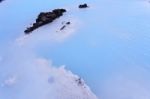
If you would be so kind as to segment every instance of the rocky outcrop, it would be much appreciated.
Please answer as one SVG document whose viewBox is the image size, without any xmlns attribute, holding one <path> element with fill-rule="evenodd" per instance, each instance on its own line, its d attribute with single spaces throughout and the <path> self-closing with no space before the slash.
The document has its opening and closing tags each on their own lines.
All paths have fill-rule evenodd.
<svg viewBox="0 0 150 99">
<path fill-rule="evenodd" d="M 79 5 L 79 8 L 88 8 L 88 5 L 86 3 L 84 4 Z"/>
<path fill-rule="evenodd" d="M 66 9 L 55 9 L 51 12 L 41 12 L 38 16 L 35 23 L 32 24 L 34 25 L 28 28 L 24 31 L 26 33 L 24 34 L 29 34 L 30 33 L 36 29 L 42 26 L 52 22 L 56 19 L 63 15 L 64 12 L 66 12 Z"/>
</svg>

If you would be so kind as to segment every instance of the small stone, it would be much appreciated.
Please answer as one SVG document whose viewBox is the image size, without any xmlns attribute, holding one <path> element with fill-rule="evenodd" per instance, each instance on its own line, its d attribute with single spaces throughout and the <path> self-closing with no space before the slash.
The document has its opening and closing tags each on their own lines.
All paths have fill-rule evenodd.
<svg viewBox="0 0 150 99">
<path fill-rule="evenodd" d="M 70 22 L 65 23 L 68 25 L 72 23 Z"/>
<path fill-rule="evenodd" d="M 75 80 L 79 86 L 84 86 L 84 81 L 80 78 L 79 78 Z"/>
<path fill-rule="evenodd" d="M 79 8 L 87 8 L 88 6 L 86 3 L 84 4 L 79 5 Z"/>
<path fill-rule="evenodd" d="M 61 27 L 60 30 L 62 30 L 67 26 L 65 25 Z"/>
</svg>

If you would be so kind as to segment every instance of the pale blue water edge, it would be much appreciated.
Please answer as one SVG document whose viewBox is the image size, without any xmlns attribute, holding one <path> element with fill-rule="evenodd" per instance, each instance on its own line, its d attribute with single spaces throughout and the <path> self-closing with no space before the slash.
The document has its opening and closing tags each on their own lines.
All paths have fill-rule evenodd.
<svg viewBox="0 0 150 99">
<path fill-rule="evenodd" d="M 5 44 L 23 34 L 23 32 L 27 25 L 33 22 L 39 12 L 44 11 L 48 11 L 54 8 L 67 7 L 74 11 L 67 12 L 78 18 L 82 23 L 71 37 L 62 43 L 55 45 L 50 46 L 44 45 L 39 45 L 36 51 L 38 55 L 52 60 L 55 65 L 66 65 L 66 68 L 79 75 L 85 80 L 95 94 L 102 99 L 149 99 L 150 97 L 148 93 L 150 93 L 150 56 L 150 20 L 150 5 L 147 1 L 137 0 L 100 0 L 90 1 L 92 0 L 72 1 L 53 1 L 49 0 L 41 1 L 22 0 L 22 1 L 17 0 L 11 1 L 6 1 L 0 4 L 0 12 L 2 13 L 0 16 L 0 32 L 1 46 L 0 48 L 5 50 Z M 87 2 L 91 8 L 84 10 L 74 10 L 78 6 L 78 4 L 82 3 Z"/>
</svg>

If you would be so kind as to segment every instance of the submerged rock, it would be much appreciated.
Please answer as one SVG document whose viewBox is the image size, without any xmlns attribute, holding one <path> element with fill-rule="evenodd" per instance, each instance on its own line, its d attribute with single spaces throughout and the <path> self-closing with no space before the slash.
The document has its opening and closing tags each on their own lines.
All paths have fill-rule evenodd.
<svg viewBox="0 0 150 99">
<path fill-rule="evenodd" d="M 29 34 L 30 33 L 36 29 L 42 26 L 52 22 L 56 19 L 63 15 L 64 12 L 66 12 L 66 9 L 55 9 L 51 12 L 41 12 L 38 16 L 35 23 L 32 24 L 34 25 L 28 28 L 24 31 L 26 33 L 24 34 Z"/>
<path fill-rule="evenodd" d="M 79 5 L 79 8 L 87 8 L 88 6 L 86 3 L 84 4 Z"/>
<path fill-rule="evenodd" d="M 65 25 L 63 25 L 60 29 L 60 30 L 64 30 L 66 27 L 66 26 L 71 24 L 71 22 L 66 22 Z"/>
<path fill-rule="evenodd" d="M 60 30 L 62 30 L 66 28 L 66 25 L 65 25 L 61 27 Z"/>
</svg>

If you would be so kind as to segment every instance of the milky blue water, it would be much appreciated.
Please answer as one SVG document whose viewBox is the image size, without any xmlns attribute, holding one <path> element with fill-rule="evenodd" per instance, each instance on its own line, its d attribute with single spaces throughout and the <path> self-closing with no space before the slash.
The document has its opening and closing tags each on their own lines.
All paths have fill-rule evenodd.
<svg viewBox="0 0 150 99">
<path fill-rule="evenodd" d="M 78 1 L 74 0 L 66 1 L 68 0 L 60 1 L 56 0 L 56 1 L 47 0 L 43 1 L 27 0 L 11 0 L 7 0 L 0 4 L 0 34 L 1 48 L 5 43 L 14 39 L 23 34 L 24 30 L 28 24 L 33 22 L 37 14 L 41 11 L 48 11 L 54 8 L 67 7 L 74 10 L 70 13 L 82 21 L 78 28 L 75 32 L 74 35 L 62 43 L 57 44 L 50 47 L 45 45 L 40 48 L 40 47 L 36 50 L 38 55 L 52 60 L 55 65 L 66 65 L 66 68 L 79 75 L 85 80 L 95 94 L 102 99 L 149 99 L 150 97 L 148 93 L 150 93 L 150 28 L 150 4 L 145 0 L 82 0 Z M 78 10 L 78 4 L 82 3 L 87 2 L 91 8 L 86 9 Z"/>
</svg>

